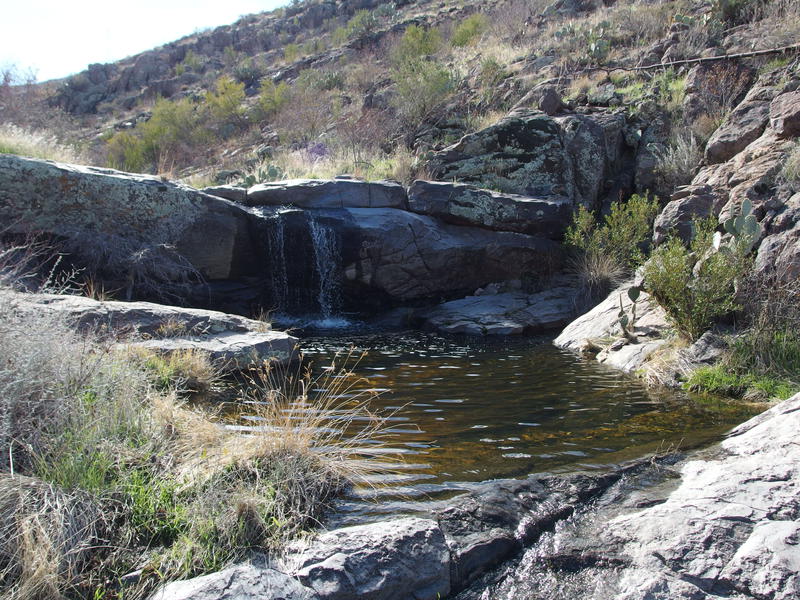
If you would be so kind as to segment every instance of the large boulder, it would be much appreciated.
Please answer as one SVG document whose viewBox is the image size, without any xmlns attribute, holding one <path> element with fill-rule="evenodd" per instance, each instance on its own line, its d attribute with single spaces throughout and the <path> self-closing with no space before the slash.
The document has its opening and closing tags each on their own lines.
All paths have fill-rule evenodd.
<svg viewBox="0 0 800 600">
<path fill-rule="evenodd" d="M 230 202 L 154 176 L 125 173 L 109 169 L 71 165 L 0 154 L 0 219 L 5 225 L 5 234 L 43 234 L 64 242 L 79 265 L 101 270 L 133 286 L 149 282 L 151 290 L 157 290 L 160 284 L 198 274 L 208 280 L 233 278 L 242 274 L 253 252 L 250 234 L 250 217 L 246 211 Z"/>
<path fill-rule="evenodd" d="M 779 136 L 783 138 L 800 136 L 800 91 L 792 91 L 777 96 L 771 103 L 769 107 L 769 117 L 770 125 L 776 132 Z"/>
<path fill-rule="evenodd" d="M 727 161 L 761 136 L 769 121 L 770 109 L 769 102 L 749 101 L 741 104 L 728 116 L 723 124 L 712 135 L 707 144 L 705 151 L 705 158 L 707 163 L 714 164 Z"/>
<path fill-rule="evenodd" d="M 512 292 L 472 296 L 444 303 L 430 310 L 424 312 L 421 316 L 426 327 L 449 333 L 461 333 L 475 335 L 515 335 L 553 329 L 566 325 L 575 314 L 577 292 L 574 287 L 552 287 L 542 292 L 531 294 Z"/>
<path fill-rule="evenodd" d="M 313 589 L 321 600 L 436 600 L 447 596 L 450 591 L 450 556 L 443 533 L 435 521 L 416 518 L 406 518 L 339 529 L 319 536 L 309 546 L 298 553 L 290 554 L 285 561 L 284 569 L 306 586 Z"/>
<path fill-rule="evenodd" d="M 311 209 L 352 208 L 407 208 L 406 190 L 398 183 L 389 181 L 368 182 L 356 179 L 339 178 L 331 180 L 299 179 L 258 184 L 248 189 L 245 201 L 249 206 L 292 206 Z"/>
<path fill-rule="evenodd" d="M 145 302 L 133 302 L 99 301 L 84 297 L 47 294 L 14 294 L 13 299 L 19 310 L 50 312 L 61 315 L 78 328 L 100 332 L 110 331 L 124 339 L 127 346 L 147 348 L 161 353 L 194 350 L 207 354 L 223 371 L 241 369 L 268 361 L 285 364 L 296 358 L 298 339 L 284 332 L 272 330 L 268 323 L 208 310 L 181 308 Z"/>
<path fill-rule="evenodd" d="M 572 203 L 567 196 L 550 196 L 539 198 L 500 193 L 464 184 L 444 182 L 415 181 L 410 188 L 408 194 L 409 209 L 415 213 L 433 216 L 450 223 L 473 225 L 501 231 L 510 231 L 543 236 L 552 239 L 560 239 L 572 218 Z"/>
<path fill-rule="evenodd" d="M 574 204 L 595 206 L 600 198 L 619 182 L 612 181 L 622 174 L 625 143 L 625 117 L 620 114 L 569 115 L 553 118 L 542 112 L 519 108 L 492 126 L 464 137 L 457 143 L 434 155 L 428 166 L 439 180 L 453 179 L 487 188 L 544 199 L 551 197 L 556 199 L 567 198 Z M 623 178 L 629 180 L 622 187 L 631 188 L 633 174 L 631 169 Z"/>
</svg>

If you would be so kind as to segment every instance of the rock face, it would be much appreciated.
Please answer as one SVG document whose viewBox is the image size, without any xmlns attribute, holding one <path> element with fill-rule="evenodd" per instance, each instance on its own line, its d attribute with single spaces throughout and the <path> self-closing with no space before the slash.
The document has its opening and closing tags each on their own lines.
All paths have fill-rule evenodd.
<svg viewBox="0 0 800 600">
<path fill-rule="evenodd" d="M 459 333 L 475 335 L 515 335 L 553 329 L 567 324 L 575 313 L 576 290 L 571 287 L 554 287 L 545 291 L 533 294 L 514 292 L 473 296 L 444 303 L 431 310 L 423 312 L 421 316 L 426 327 L 449 333 Z"/>
<path fill-rule="evenodd" d="M 14 299 L 21 310 L 52 311 L 65 316 L 78 327 L 98 331 L 112 331 L 129 337 L 128 345 L 147 348 L 165 353 L 191 349 L 206 353 L 224 370 L 232 370 L 260 364 L 264 361 L 276 361 L 284 365 L 296 357 L 298 339 L 284 332 L 271 330 L 268 324 L 237 316 L 208 310 L 180 308 L 144 302 L 101 302 L 84 297 L 43 294 L 15 294 Z"/>
<path fill-rule="evenodd" d="M 768 122 L 770 110 L 769 102 L 743 102 L 729 115 L 724 124 L 713 133 L 707 144 L 705 152 L 705 158 L 709 165 L 727 161 L 745 148 L 762 134 Z"/>
<path fill-rule="evenodd" d="M 730 598 L 749 600 L 797 598 L 800 593 L 800 554 L 796 549 L 800 530 L 800 490 L 798 484 L 800 450 L 794 440 L 800 421 L 800 394 L 734 429 L 714 452 L 691 456 L 670 469 L 666 464 L 637 472 L 633 469 L 595 495 L 592 508 L 575 510 L 571 519 L 543 536 L 516 562 L 457 596 L 457 600 L 535 598 L 546 600 L 575 597 L 609 598 L 632 600 L 676 600 Z"/>
<path fill-rule="evenodd" d="M 279 206 L 283 205 L 314 209 L 349 208 L 407 208 L 407 199 L 405 190 L 399 183 L 386 181 L 368 182 L 355 179 L 340 178 L 331 180 L 300 179 L 259 184 L 248 189 L 245 201 L 249 206 Z"/>
<path fill-rule="evenodd" d="M 514 111 L 495 125 L 464 137 L 456 144 L 436 154 L 428 165 L 440 180 L 454 179 L 488 188 L 558 202 L 567 197 L 573 205 L 582 204 L 594 207 L 602 197 L 614 188 L 632 189 L 633 172 L 623 168 L 626 151 L 624 116 L 618 114 L 572 115 L 561 117 L 551 117 L 541 112 L 521 108 Z"/>
<path fill-rule="evenodd" d="M 794 91 L 782 94 L 776 97 L 771 103 L 769 107 L 769 116 L 770 126 L 776 131 L 778 135 L 785 138 L 800 136 L 800 91 Z"/>
<path fill-rule="evenodd" d="M 463 184 L 440 182 L 415 181 L 409 189 L 409 207 L 412 212 L 435 217 L 450 223 L 472 225 L 502 231 L 509 231 L 537 235 L 551 239 L 559 239 L 572 219 L 572 203 L 568 197 L 549 196 L 543 199 L 509 194 L 503 194 Z"/>
<path fill-rule="evenodd" d="M 635 342 L 622 337 L 619 323 L 620 299 L 624 310 L 630 315 L 631 302 L 627 293 L 633 282 L 628 282 L 615 290 L 600 304 L 568 325 L 554 341 L 556 346 L 577 352 L 584 352 L 588 348 L 597 351 L 596 356 L 598 361 L 627 372 L 637 371 L 652 353 L 665 343 L 662 334 L 668 327 L 665 313 L 644 291 L 637 302 L 637 317 L 633 327 Z"/>
<path fill-rule="evenodd" d="M 274 284 L 279 298 L 284 288 L 289 295 L 300 288 L 311 290 L 312 299 L 339 295 L 345 307 L 350 306 L 352 310 L 366 310 L 371 304 L 377 308 L 410 301 L 459 297 L 491 282 L 518 279 L 524 274 L 534 277 L 558 266 L 562 253 L 560 245 L 548 239 L 509 232 L 495 232 L 480 228 L 449 225 L 430 217 L 390 208 L 353 208 L 349 209 L 281 210 L 263 214 L 259 226 L 266 244 L 262 254 L 275 261 L 267 266 L 271 272 L 280 274 Z"/>
<path fill-rule="evenodd" d="M 183 185 L 168 182 L 152 176 L 128 174 L 108 169 L 70 165 L 0 154 L 0 220 L 10 228 L 4 233 L 43 234 L 63 240 L 83 264 L 107 271 L 132 286 L 158 288 L 159 284 L 189 278 L 196 273 L 209 280 L 234 278 L 246 271 L 253 248 L 250 235 L 250 218 L 246 211 L 225 200 L 203 194 Z"/>
<path fill-rule="evenodd" d="M 427 519 L 407 518 L 374 524 L 344 528 L 319 536 L 311 545 L 300 553 L 287 559 L 286 570 L 305 585 L 313 589 L 321 600 L 433 600 L 447 596 L 450 591 L 450 557 L 443 534 L 436 522 Z"/>
</svg>

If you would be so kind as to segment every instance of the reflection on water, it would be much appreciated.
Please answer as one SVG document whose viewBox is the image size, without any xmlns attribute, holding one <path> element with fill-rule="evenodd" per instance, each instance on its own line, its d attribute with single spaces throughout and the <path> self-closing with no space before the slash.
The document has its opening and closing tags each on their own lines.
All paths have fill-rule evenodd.
<svg viewBox="0 0 800 600">
<path fill-rule="evenodd" d="M 373 478 L 372 485 L 354 491 L 352 501 L 343 504 L 342 513 L 365 518 L 363 514 L 419 510 L 420 502 L 440 498 L 469 486 L 469 482 L 526 475 L 533 472 L 599 468 L 668 448 L 697 446 L 717 439 L 724 432 L 751 415 L 746 408 L 720 402 L 704 402 L 676 393 L 655 393 L 628 376 L 555 348 L 545 339 L 465 339 L 413 332 L 401 334 L 314 338 L 303 341 L 305 359 L 317 365 L 327 365 L 337 351 L 368 351 L 355 370 L 383 393 L 373 402 L 373 409 L 390 417 L 390 440 L 384 451 L 399 459 L 392 473 Z M 380 504 L 365 508 L 364 498 L 379 498 Z"/>
</svg>

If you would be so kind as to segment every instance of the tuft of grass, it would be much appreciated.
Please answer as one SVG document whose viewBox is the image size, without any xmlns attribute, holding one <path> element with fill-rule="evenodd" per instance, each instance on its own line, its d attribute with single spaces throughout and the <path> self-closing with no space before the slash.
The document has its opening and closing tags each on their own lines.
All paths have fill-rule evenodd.
<svg viewBox="0 0 800 600">
<path fill-rule="evenodd" d="M 800 189 L 800 142 L 795 144 L 787 154 L 787 155 L 781 170 L 781 175 L 786 182 L 796 190 Z"/>
<path fill-rule="evenodd" d="M 731 371 L 727 365 L 717 365 L 709 367 L 703 367 L 693 372 L 684 386 L 687 391 L 754 400 L 768 400 L 772 399 L 785 400 L 800 391 L 800 386 L 790 381 L 766 375 L 740 374 Z"/>
<path fill-rule="evenodd" d="M 690 183 L 697 169 L 703 158 L 703 149 L 692 130 L 680 130 L 673 135 L 667 148 L 657 156 L 657 162 L 655 170 L 657 184 L 660 191 L 669 197 L 677 187 Z"/>
<path fill-rule="evenodd" d="M 41 131 L 28 130 L 12 124 L 1 124 L 0 129 L 0 154 L 11 154 L 68 163 L 87 163 L 86 157 L 73 146 L 67 145 L 60 142 L 51 134 Z"/>
</svg>

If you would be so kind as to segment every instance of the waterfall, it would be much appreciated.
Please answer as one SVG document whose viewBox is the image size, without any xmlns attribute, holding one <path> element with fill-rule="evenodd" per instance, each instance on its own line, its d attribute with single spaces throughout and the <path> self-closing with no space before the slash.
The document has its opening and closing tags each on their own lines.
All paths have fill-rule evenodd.
<svg viewBox="0 0 800 600">
<path fill-rule="evenodd" d="M 340 242 L 335 229 L 326 224 L 311 211 L 286 208 L 270 208 L 263 207 L 253 210 L 257 214 L 262 248 L 266 260 L 264 267 L 266 285 L 262 305 L 288 318 L 313 316 L 322 326 L 335 323 L 337 313 L 341 308 L 341 260 Z"/>
<path fill-rule="evenodd" d="M 312 239 L 318 287 L 317 298 L 321 316 L 325 319 L 330 319 L 340 307 L 341 293 L 340 270 L 341 257 L 336 233 L 332 228 L 326 227 L 316 220 L 313 215 L 309 214 L 309 229 Z"/>
</svg>

